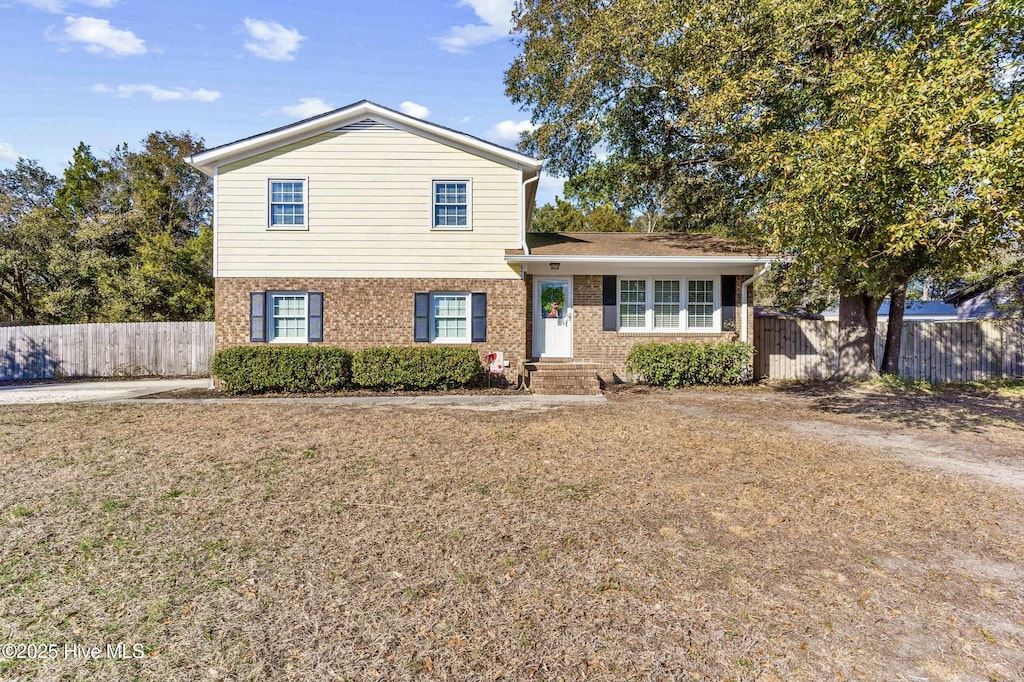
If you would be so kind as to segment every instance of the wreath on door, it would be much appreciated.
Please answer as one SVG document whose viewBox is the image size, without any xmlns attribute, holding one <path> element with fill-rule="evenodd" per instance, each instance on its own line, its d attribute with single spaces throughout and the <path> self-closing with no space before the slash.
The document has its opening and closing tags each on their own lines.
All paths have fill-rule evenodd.
<svg viewBox="0 0 1024 682">
<path fill-rule="evenodd" d="M 545 317 L 557 318 L 565 308 L 565 294 L 564 287 L 559 286 L 543 288 L 541 299 L 542 309 Z"/>
</svg>

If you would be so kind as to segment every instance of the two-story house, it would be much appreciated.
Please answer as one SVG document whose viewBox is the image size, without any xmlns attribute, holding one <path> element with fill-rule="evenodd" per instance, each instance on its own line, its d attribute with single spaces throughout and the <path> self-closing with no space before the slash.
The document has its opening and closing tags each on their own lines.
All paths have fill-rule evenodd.
<svg viewBox="0 0 1024 682">
<path fill-rule="evenodd" d="M 483 353 L 502 352 L 511 380 L 531 371 L 538 376 L 556 359 L 562 376 L 567 370 L 585 377 L 623 375 L 626 353 L 638 340 L 749 340 L 753 323 L 747 283 L 769 259 L 738 244 L 709 235 L 616 233 L 530 234 L 529 228 L 542 162 L 510 149 L 365 101 L 205 151 L 189 161 L 214 179 L 214 253 L 216 348 L 259 343 L 323 343 L 351 348 L 426 343 L 474 346 Z"/>
</svg>

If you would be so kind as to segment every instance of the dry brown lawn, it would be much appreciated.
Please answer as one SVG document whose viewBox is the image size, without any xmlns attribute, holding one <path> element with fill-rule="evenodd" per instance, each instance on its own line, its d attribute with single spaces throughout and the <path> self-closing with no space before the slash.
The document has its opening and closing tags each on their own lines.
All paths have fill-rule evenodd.
<svg viewBox="0 0 1024 682">
<path fill-rule="evenodd" d="M 441 680 L 1011 680 L 1024 679 L 1024 490 L 929 461 L 930 457 L 1013 470 L 1024 465 L 1024 434 L 1017 397 L 993 395 L 908 408 L 906 400 L 853 393 L 742 389 L 615 395 L 607 403 L 522 412 L 241 403 L 7 407 L 0 410 L 0 643 L 143 644 L 146 657 L 130 660 L 0 660 L 0 679 L 179 680 Z"/>
</svg>

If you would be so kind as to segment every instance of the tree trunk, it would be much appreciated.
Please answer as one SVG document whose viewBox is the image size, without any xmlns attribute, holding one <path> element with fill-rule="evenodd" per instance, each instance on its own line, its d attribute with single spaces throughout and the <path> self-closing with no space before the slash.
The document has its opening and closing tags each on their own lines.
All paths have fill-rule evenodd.
<svg viewBox="0 0 1024 682">
<path fill-rule="evenodd" d="M 899 374 L 899 360 L 901 352 L 901 343 L 907 287 L 905 284 L 892 290 L 889 295 L 890 301 L 885 347 L 881 364 L 880 372 L 884 374 Z"/>
<path fill-rule="evenodd" d="M 881 299 L 860 293 L 853 294 L 841 292 L 839 310 L 838 356 L 838 369 L 832 377 L 833 380 L 867 380 L 877 376 L 874 348 L 877 323 L 877 312 Z"/>
</svg>

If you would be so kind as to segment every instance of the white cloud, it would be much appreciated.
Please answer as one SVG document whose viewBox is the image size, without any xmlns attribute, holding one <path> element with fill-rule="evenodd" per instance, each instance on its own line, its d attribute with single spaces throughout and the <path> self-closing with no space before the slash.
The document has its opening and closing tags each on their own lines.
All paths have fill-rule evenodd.
<svg viewBox="0 0 1024 682">
<path fill-rule="evenodd" d="M 511 120 L 506 120 L 498 123 L 490 128 L 487 134 L 487 138 L 497 143 L 514 147 L 519 143 L 522 133 L 531 132 L 536 127 L 528 120 L 517 121 Z"/>
<path fill-rule="evenodd" d="M 16 163 L 21 155 L 16 152 L 10 143 L 0 142 L 0 163 Z"/>
<path fill-rule="evenodd" d="M 212 102 L 220 98 L 221 92 L 201 88 L 193 90 L 179 87 L 167 89 L 151 84 L 122 84 L 114 88 L 101 83 L 92 86 L 93 91 L 99 93 L 115 93 L 121 97 L 131 97 L 136 94 L 145 94 L 155 101 L 187 101 Z"/>
<path fill-rule="evenodd" d="M 282 107 L 281 111 L 287 115 L 296 118 L 307 118 L 321 114 L 336 108 L 318 97 L 305 97 L 299 99 L 298 104 L 286 106 Z"/>
<path fill-rule="evenodd" d="M 55 13 L 63 12 L 69 6 L 75 4 L 83 4 L 91 7 L 102 8 L 107 8 L 112 7 L 117 4 L 117 0 L 19 0 L 23 3 L 48 12 Z"/>
<path fill-rule="evenodd" d="M 424 119 L 430 115 L 430 109 L 422 105 L 412 101 L 402 101 L 399 106 L 400 111 L 405 114 L 415 118 Z"/>
<path fill-rule="evenodd" d="M 458 5 L 472 8 L 481 23 L 461 25 L 450 28 L 447 34 L 435 40 L 439 46 L 446 51 L 458 53 L 464 52 L 473 47 L 491 42 L 508 36 L 512 25 L 512 16 L 515 0 L 459 0 Z"/>
<path fill-rule="evenodd" d="M 72 41 L 83 43 L 87 51 L 100 54 L 106 53 L 115 56 L 140 55 L 146 53 L 147 49 L 144 40 L 140 39 L 131 31 L 114 28 L 107 20 L 89 17 L 70 17 L 65 17 L 65 37 Z"/>
<path fill-rule="evenodd" d="M 295 29 L 289 29 L 274 21 L 265 21 L 246 18 L 243 23 L 250 39 L 244 43 L 245 48 L 256 56 L 274 61 L 292 61 L 295 57 L 295 53 L 306 38 Z"/>
<path fill-rule="evenodd" d="M 537 204 L 542 205 L 548 203 L 554 203 L 555 196 L 564 197 L 564 186 L 566 182 L 566 178 L 553 177 L 542 171 L 538 184 L 537 195 Z"/>
</svg>

